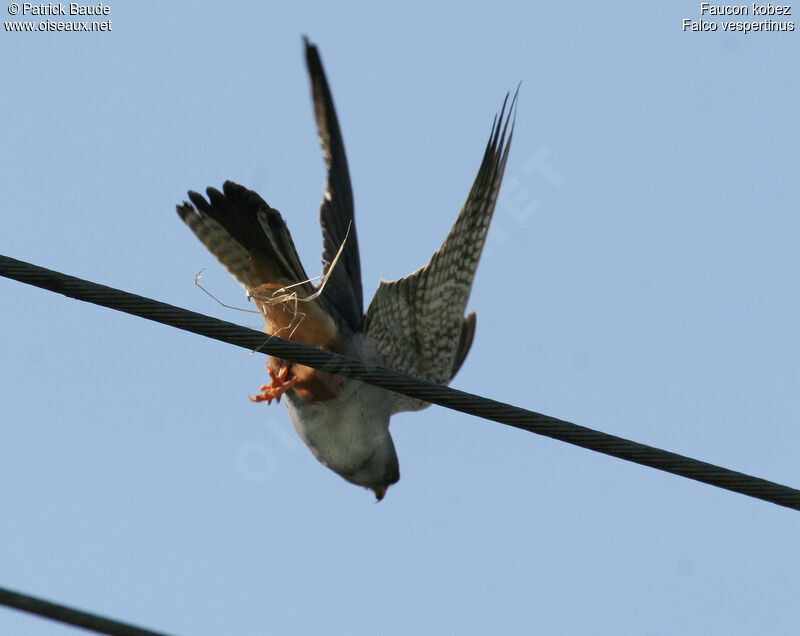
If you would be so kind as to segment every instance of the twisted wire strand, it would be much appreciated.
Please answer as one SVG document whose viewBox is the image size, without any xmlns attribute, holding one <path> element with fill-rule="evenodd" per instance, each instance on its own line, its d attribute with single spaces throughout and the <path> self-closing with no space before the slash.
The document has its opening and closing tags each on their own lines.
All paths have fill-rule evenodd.
<svg viewBox="0 0 800 636">
<path fill-rule="evenodd" d="M 134 315 L 241 347 L 361 381 L 448 408 L 545 436 L 608 455 L 742 494 L 796 510 L 800 510 L 800 490 L 688 457 L 574 424 L 563 420 L 435 383 L 274 336 L 201 314 L 0 255 L 0 275 L 77 299 Z"/>
<path fill-rule="evenodd" d="M 0 604 L 26 612 L 50 619 L 57 622 L 71 625 L 104 634 L 111 634 L 117 636 L 166 636 L 165 634 L 138 627 L 133 625 L 80 610 L 5 588 L 0 588 Z"/>
</svg>

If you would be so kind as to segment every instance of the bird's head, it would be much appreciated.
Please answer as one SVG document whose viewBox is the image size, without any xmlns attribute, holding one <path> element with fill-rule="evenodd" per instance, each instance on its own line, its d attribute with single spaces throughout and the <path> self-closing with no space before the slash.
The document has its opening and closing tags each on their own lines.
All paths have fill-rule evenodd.
<svg viewBox="0 0 800 636">
<path fill-rule="evenodd" d="M 382 501 L 389 487 L 400 479 L 399 468 L 399 463 L 390 438 L 387 434 L 389 445 L 380 448 L 363 464 L 354 473 L 344 476 L 348 481 L 368 488 L 374 493 L 377 501 Z"/>
</svg>

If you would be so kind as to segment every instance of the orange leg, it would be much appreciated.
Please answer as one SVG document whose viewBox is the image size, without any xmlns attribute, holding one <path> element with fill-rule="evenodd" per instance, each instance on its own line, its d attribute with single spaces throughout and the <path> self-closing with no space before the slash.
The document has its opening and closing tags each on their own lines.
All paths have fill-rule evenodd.
<svg viewBox="0 0 800 636">
<path fill-rule="evenodd" d="M 249 396 L 250 400 L 254 402 L 266 402 L 270 405 L 273 399 L 279 402 L 282 395 L 292 387 L 297 381 L 296 377 L 286 380 L 288 372 L 288 366 L 282 365 L 277 373 L 268 365 L 271 381 L 269 385 L 262 385 L 259 390 L 262 392 L 255 396 Z"/>
</svg>

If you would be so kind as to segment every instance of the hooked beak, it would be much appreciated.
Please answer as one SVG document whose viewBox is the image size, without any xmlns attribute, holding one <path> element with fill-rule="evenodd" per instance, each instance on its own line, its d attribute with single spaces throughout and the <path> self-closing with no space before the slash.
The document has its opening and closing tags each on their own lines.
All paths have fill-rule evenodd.
<svg viewBox="0 0 800 636">
<path fill-rule="evenodd" d="M 387 492 L 388 486 L 380 486 L 372 489 L 376 497 L 376 503 L 382 500 Z"/>
</svg>

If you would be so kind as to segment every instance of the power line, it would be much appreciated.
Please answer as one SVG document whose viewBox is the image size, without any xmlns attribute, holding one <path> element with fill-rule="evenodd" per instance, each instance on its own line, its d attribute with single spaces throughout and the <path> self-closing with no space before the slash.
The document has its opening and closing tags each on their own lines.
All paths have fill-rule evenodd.
<svg viewBox="0 0 800 636">
<path fill-rule="evenodd" d="M 414 377 L 274 336 L 267 337 L 261 332 L 123 291 L 60 273 L 0 255 L 0 275 L 78 299 L 141 317 L 218 340 L 332 373 L 359 380 L 415 398 L 626 460 L 800 511 L 800 490 L 667 451 L 577 425 L 569 422 Z"/>
<path fill-rule="evenodd" d="M 59 622 L 79 627 L 99 633 L 117 636 L 166 636 L 161 632 L 156 632 L 83 611 L 4 588 L 0 588 L 0 604 L 50 619 Z"/>
</svg>

